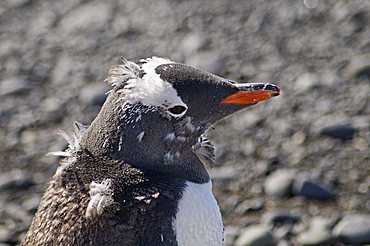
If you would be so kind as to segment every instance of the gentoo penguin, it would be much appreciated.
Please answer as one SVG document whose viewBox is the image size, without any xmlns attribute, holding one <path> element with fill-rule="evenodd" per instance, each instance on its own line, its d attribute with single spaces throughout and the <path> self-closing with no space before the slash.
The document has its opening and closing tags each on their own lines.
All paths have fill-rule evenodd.
<svg viewBox="0 0 370 246">
<path fill-rule="evenodd" d="M 113 87 L 96 119 L 85 129 L 80 123 L 75 123 L 75 133 L 71 136 L 61 133 L 69 143 L 67 150 L 54 152 L 50 154 L 64 157 L 46 190 L 30 228 L 22 244 L 27 245 L 205 245 L 223 245 L 223 225 L 219 207 L 212 193 L 211 180 L 204 166 L 214 162 L 214 149 L 211 143 L 203 134 L 207 128 L 221 119 L 237 111 L 269 98 L 281 94 L 279 88 L 269 83 L 238 83 L 183 64 L 173 62 L 165 58 L 152 57 L 136 63 L 122 59 L 121 63 L 110 68 L 106 81 Z"/>
</svg>

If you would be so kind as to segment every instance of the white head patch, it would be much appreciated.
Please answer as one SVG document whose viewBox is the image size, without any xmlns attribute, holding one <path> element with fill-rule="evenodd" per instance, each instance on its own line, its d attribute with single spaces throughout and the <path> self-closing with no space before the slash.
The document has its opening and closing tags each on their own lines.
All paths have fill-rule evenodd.
<svg viewBox="0 0 370 246">
<path fill-rule="evenodd" d="M 180 114 L 174 114 L 168 111 L 169 114 L 175 117 L 180 117 L 186 113 L 187 105 L 182 101 L 177 92 L 170 83 L 160 78 L 160 75 L 154 70 L 160 65 L 167 64 L 170 68 L 174 62 L 164 58 L 153 57 L 141 60 L 142 64 L 141 69 L 145 74 L 140 78 L 139 76 L 133 77 L 133 73 L 131 73 L 122 89 L 120 89 L 116 92 L 122 93 L 125 101 L 130 104 L 140 103 L 147 106 L 154 107 L 158 107 L 167 110 L 175 106 L 181 106 L 186 109 Z M 117 68 L 124 68 L 120 73 L 127 73 L 127 68 L 130 67 L 134 68 L 131 62 L 124 61 L 128 65 L 119 65 L 111 68 L 110 75 L 112 75 L 111 71 L 114 71 L 117 75 Z M 111 79 L 112 83 L 114 80 L 116 86 L 118 80 L 114 79 Z"/>
</svg>

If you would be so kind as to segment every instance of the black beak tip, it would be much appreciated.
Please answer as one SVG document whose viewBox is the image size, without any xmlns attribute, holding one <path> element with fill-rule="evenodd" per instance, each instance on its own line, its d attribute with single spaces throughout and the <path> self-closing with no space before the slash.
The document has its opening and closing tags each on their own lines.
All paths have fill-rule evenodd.
<svg viewBox="0 0 370 246">
<path fill-rule="evenodd" d="M 280 95 L 281 93 L 281 91 L 279 87 L 275 85 L 271 84 L 266 84 L 265 88 L 263 89 L 271 91 L 271 97 L 275 97 Z"/>
</svg>

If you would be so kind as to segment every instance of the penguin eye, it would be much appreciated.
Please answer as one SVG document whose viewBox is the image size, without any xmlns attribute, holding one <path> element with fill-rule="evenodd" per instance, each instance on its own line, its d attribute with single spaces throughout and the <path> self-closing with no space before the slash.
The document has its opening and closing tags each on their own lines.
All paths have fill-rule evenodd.
<svg viewBox="0 0 370 246">
<path fill-rule="evenodd" d="M 169 108 L 168 111 L 173 114 L 176 115 L 182 114 L 186 109 L 187 108 L 181 105 L 176 105 L 176 106 Z"/>
</svg>

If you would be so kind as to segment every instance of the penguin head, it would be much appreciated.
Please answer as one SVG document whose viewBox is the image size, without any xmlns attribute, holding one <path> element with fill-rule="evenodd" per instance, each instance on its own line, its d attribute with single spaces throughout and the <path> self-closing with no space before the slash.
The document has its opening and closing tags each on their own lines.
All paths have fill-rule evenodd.
<svg viewBox="0 0 370 246">
<path fill-rule="evenodd" d="M 111 67 L 107 80 L 107 82 L 115 87 L 114 91 L 121 95 L 122 101 L 125 105 L 138 105 L 151 110 L 145 110 L 156 113 L 163 119 L 174 123 L 187 117 L 190 118 L 193 124 L 201 126 L 208 126 L 215 123 L 219 120 L 237 111 L 256 104 L 271 97 L 277 96 L 281 93 L 278 87 L 269 83 L 238 83 L 220 77 L 202 70 L 180 63 L 176 63 L 164 58 L 154 57 L 142 60 L 142 64 L 138 65 L 123 59 L 122 64 Z"/>
<path fill-rule="evenodd" d="M 202 135 L 207 128 L 221 119 L 237 111 L 269 98 L 280 94 L 279 88 L 269 83 L 248 83 L 242 84 L 232 81 L 184 64 L 176 63 L 164 58 L 153 57 L 143 60 L 139 64 L 123 59 L 121 63 L 110 68 L 106 81 L 113 87 L 99 114 L 82 137 L 81 146 L 94 155 L 106 155 L 114 159 L 121 160 L 141 168 L 156 168 L 161 171 L 160 165 L 166 165 L 166 168 L 176 166 L 174 174 L 181 170 L 187 173 L 187 180 L 191 176 L 193 181 L 201 177 L 207 177 L 199 160 L 204 164 L 212 164 L 214 160 L 213 145 Z M 192 177 L 195 172 L 198 178 Z"/>
</svg>

